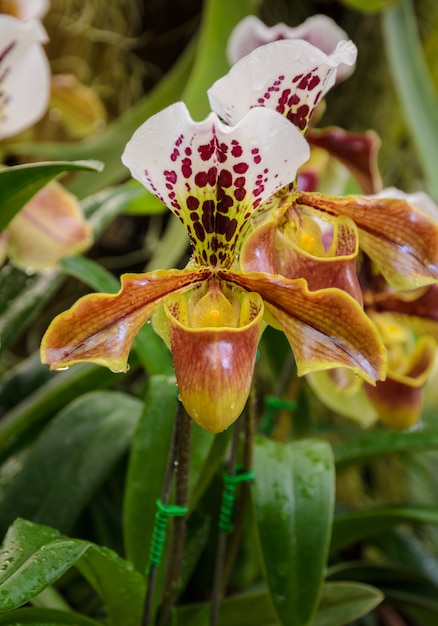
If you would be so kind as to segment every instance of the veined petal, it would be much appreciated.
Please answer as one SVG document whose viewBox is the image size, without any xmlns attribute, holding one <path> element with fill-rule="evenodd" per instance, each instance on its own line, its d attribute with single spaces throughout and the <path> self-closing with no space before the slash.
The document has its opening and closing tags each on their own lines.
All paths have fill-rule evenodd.
<svg viewBox="0 0 438 626">
<path fill-rule="evenodd" d="M 264 24 L 261 20 L 254 16 L 248 16 L 241 21 L 232 32 L 228 41 L 227 52 L 228 59 L 233 64 L 260 46 L 279 40 L 290 39 L 297 39 L 304 40 L 328 54 L 334 51 L 339 42 L 343 40 L 348 40 L 348 35 L 329 17 L 321 14 L 309 17 L 301 24 L 295 27 L 291 27 L 283 23 L 279 23 L 271 27 Z M 337 79 L 342 80 L 353 72 L 355 66 L 340 65 L 337 74 Z"/>
<path fill-rule="evenodd" d="M 357 50 L 352 42 L 342 40 L 331 54 L 327 55 L 318 48 L 303 40 L 283 40 L 261 46 L 237 62 L 226 75 L 217 81 L 208 92 L 211 108 L 229 124 L 236 124 L 252 107 L 265 107 L 277 110 L 288 119 L 304 133 L 307 128 L 314 109 L 335 82 L 337 69 L 342 64 L 351 65 L 355 63 Z"/>
<path fill-rule="evenodd" d="M 15 265 L 23 269 L 30 268 L 38 270 L 55 265 L 63 256 L 81 253 L 92 244 L 93 237 L 90 225 L 85 221 L 76 198 L 68 192 L 57 182 L 52 182 L 35 195 L 32 199 L 14 218 L 8 226 L 8 254 Z"/>
<path fill-rule="evenodd" d="M 363 133 L 352 133 L 335 126 L 321 129 L 310 128 L 307 134 L 307 138 L 311 146 L 323 148 L 347 167 L 360 184 L 365 194 L 373 194 L 380 191 L 382 187 L 382 182 L 378 166 L 377 156 L 381 143 L 380 139 L 376 133 L 370 130 Z"/>
<path fill-rule="evenodd" d="M 380 419 L 393 428 L 406 429 L 413 425 L 418 419 L 421 412 L 423 396 L 423 388 L 431 373 L 434 365 L 436 353 L 436 342 L 430 337 L 421 337 L 416 343 L 414 351 L 408 358 L 408 365 L 405 371 L 397 371 L 389 367 L 387 380 L 378 383 L 373 387 L 365 383 L 364 388 L 370 401 L 376 409 Z"/>
<path fill-rule="evenodd" d="M 313 193 L 297 192 L 294 205 L 300 210 L 321 212 L 331 215 L 345 215 L 351 218 L 359 229 L 360 245 L 374 262 L 387 281 L 396 289 L 407 290 L 434 283 L 438 280 L 438 225 L 427 215 L 419 211 L 403 199 L 383 198 L 367 198 L 359 196 L 331 197 Z"/>
<path fill-rule="evenodd" d="M 82 297 L 67 311 L 57 316 L 51 323 L 42 340 L 41 347 L 41 362 L 51 365 L 51 369 L 62 369 L 79 362 L 87 361 L 106 366 L 116 372 L 127 371 L 127 361 L 132 343 L 136 335 L 165 297 L 172 293 L 207 279 L 210 274 L 209 270 L 179 270 L 157 271 L 146 274 L 127 274 L 121 277 L 122 289 L 116 294 L 93 294 Z"/>
<path fill-rule="evenodd" d="M 1 85 L 0 94 L 0 139 L 13 135 L 39 120 L 44 113 L 48 104 L 50 88 L 50 72 L 49 65 L 41 44 L 46 40 L 45 32 L 40 23 L 36 21 L 23 22 L 8 15 L 0 15 L 0 81 Z"/>
<path fill-rule="evenodd" d="M 353 298 L 339 289 L 331 288 L 310 292 L 304 279 L 289 280 L 279 275 L 270 275 L 259 273 L 238 274 L 219 270 L 219 275 L 225 280 L 249 291 L 257 291 L 263 299 L 266 307 L 285 333 L 293 350 L 299 375 L 334 367 L 349 367 L 373 384 L 377 380 L 383 380 L 386 374 L 386 352 L 376 327 Z"/>
<path fill-rule="evenodd" d="M 298 168 L 310 156 L 307 143 L 294 128 L 275 112 L 264 109 L 252 109 L 236 127 L 225 126 L 212 112 L 203 122 L 193 122 L 184 104 L 180 102 L 171 106 L 152 117 L 138 129 L 126 147 L 122 160 L 131 171 L 132 175 L 162 200 L 185 225 L 194 248 L 195 260 L 202 265 L 229 266 L 234 260 L 235 250 L 241 233 L 250 217 L 259 205 L 276 191 L 294 179 Z"/>
<path fill-rule="evenodd" d="M 189 415 L 204 429 L 213 433 L 221 432 L 236 420 L 242 412 L 250 392 L 257 347 L 262 326 L 263 314 L 263 302 L 257 293 L 245 294 L 242 300 L 238 326 L 234 327 L 232 311 L 222 310 L 222 303 L 218 304 L 219 317 L 226 325 L 216 326 L 216 316 L 211 316 L 211 308 L 200 313 L 201 324 L 194 327 L 187 324 L 188 319 L 179 297 L 174 297 L 166 301 L 165 308 L 168 322 L 171 348 L 180 397 Z M 228 325 L 232 321 L 233 325 Z"/>
</svg>

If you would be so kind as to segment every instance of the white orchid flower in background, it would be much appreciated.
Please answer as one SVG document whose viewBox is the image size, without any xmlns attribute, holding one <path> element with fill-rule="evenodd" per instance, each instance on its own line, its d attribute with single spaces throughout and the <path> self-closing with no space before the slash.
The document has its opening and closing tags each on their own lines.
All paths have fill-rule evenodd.
<svg viewBox="0 0 438 626">
<path fill-rule="evenodd" d="M 347 33 L 335 23 L 332 19 L 325 15 L 317 15 L 310 17 L 301 24 L 293 28 L 283 23 L 279 23 L 272 27 L 268 26 L 255 16 L 251 15 L 243 19 L 232 32 L 228 42 L 227 53 L 229 61 L 233 64 L 257 48 L 264 45 L 275 41 L 288 39 L 303 40 L 311 44 L 328 55 L 334 52 L 339 42 L 350 39 Z M 344 80 L 354 72 L 355 64 L 348 63 L 339 65 L 337 72 L 336 81 Z"/>
<path fill-rule="evenodd" d="M 39 20 L 22 21 L 9 15 L 2 14 L 0 20 L 0 139 L 15 135 L 39 120 L 47 109 L 50 92 L 50 68 L 42 44 L 47 41 L 47 35 Z"/>
<path fill-rule="evenodd" d="M 0 13 L 10 15 L 24 21 L 27 21 L 33 19 L 42 19 L 48 11 L 49 5 L 49 0 L 0 0 Z"/>
</svg>

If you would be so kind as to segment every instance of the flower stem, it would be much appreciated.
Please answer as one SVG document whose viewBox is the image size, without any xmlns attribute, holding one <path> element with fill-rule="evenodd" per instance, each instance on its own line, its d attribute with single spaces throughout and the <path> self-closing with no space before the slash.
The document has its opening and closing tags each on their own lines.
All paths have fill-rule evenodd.
<svg viewBox="0 0 438 626">
<path fill-rule="evenodd" d="M 234 531 L 230 538 L 224 568 L 224 572 L 222 582 L 222 590 L 225 589 L 233 567 L 241 541 L 242 536 L 244 529 L 245 517 L 249 502 L 250 494 L 250 485 L 246 482 L 241 485 L 238 497 L 236 501 L 234 520 Z M 243 419 L 243 439 L 242 462 L 243 472 L 247 473 L 251 471 L 253 467 L 254 439 L 255 435 L 256 403 L 256 395 L 253 387 Z"/>
<path fill-rule="evenodd" d="M 175 467 L 176 453 L 180 436 L 180 422 L 179 415 L 182 409 L 181 402 L 178 405 L 176 418 L 174 424 L 170 448 L 169 451 L 166 471 L 161 500 L 162 504 L 168 504 L 170 498 L 172 482 Z M 149 569 L 148 582 L 141 625 L 149 626 L 152 608 L 152 603 L 157 571 L 157 565 L 151 564 Z"/>
<path fill-rule="evenodd" d="M 171 614 L 177 594 L 180 577 L 186 528 L 186 517 L 175 517 L 173 521 L 168 560 L 162 601 L 159 612 L 158 626 L 165 626 L 169 623 Z M 186 506 L 188 499 L 188 489 L 190 458 L 191 430 L 192 421 L 181 404 L 177 417 L 179 424 L 178 439 L 174 462 L 175 482 L 175 506 Z"/>
<path fill-rule="evenodd" d="M 215 566 L 212 594 L 210 621 L 210 626 L 216 626 L 218 621 L 220 605 L 224 589 L 223 586 L 223 574 L 227 543 L 227 534 L 224 530 L 220 529 L 218 535 L 216 551 Z M 230 455 L 228 466 L 228 476 L 234 476 L 236 471 L 236 464 L 241 417 L 236 422 L 234 426 Z"/>
</svg>

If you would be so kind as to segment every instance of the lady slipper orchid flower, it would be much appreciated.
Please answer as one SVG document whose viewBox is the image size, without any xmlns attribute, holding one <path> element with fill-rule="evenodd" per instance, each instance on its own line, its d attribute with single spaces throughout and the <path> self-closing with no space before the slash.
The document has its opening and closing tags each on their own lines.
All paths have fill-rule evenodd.
<svg viewBox="0 0 438 626">
<path fill-rule="evenodd" d="M 6 229 L 2 234 L 2 239 L 0 243 L 0 261 L 4 260 L 7 255 L 14 265 L 26 271 L 39 271 L 55 266 L 60 259 L 68 255 L 79 254 L 91 246 L 93 239 L 91 227 L 84 218 L 79 204 L 76 198 L 68 192 L 57 182 L 51 182 L 36 194 L 11 221 Z"/>
<path fill-rule="evenodd" d="M 282 328 L 291 344 L 300 374 L 335 366 L 346 366 L 372 383 L 385 376 L 385 352 L 375 328 L 358 303 L 344 291 L 332 287 L 330 282 L 321 289 L 310 291 L 304 278 L 289 279 L 266 272 L 241 272 L 239 265 L 240 250 L 250 220 L 264 201 L 295 178 L 298 167 L 308 158 L 309 148 L 301 133 L 278 113 L 261 107 L 250 110 L 236 126 L 227 126 L 212 112 L 203 122 L 194 122 L 183 103 L 177 103 L 155 115 L 138 129 L 126 147 L 122 160 L 134 176 L 166 204 L 185 226 L 193 248 L 193 255 L 186 269 L 122 275 L 122 287 L 118 295 L 94 294 L 83 297 L 68 311 L 55 318 L 42 340 L 42 361 L 55 369 L 69 366 L 80 361 L 90 361 L 108 366 L 115 371 L 126 371 L 130 347 L 137 332 L 156 311 L 172 352 L 180 397 L 189 415 L 209 432 L 221 432 L 240 415 L 249 394 L 258 342 L 266 321 Z"/>
<path fill-rule="evenodd" d="M 368 197 L 358 196 L 334 197 L 292 189 L 288 194 L 284 189 L 267 205 L 261 207 L 260 214 L 271 208 L 287 206 L 287 214 L 278 210 L 270 219 L 272 229 L 276 219 L 289 220 L 314 218 L 326 221 L 343 216 L 353 221 L 358 229 L 360 247 L 370 256 L 393 288 L 407 290 L 438 281 L 438 228 L 434 220 L 415 208 L 405 199 L 384 194 Z M 261 107 L 273 109 L 279 112 L 305 133 L 314 109 L 335 79 L 337 67 L 342 63 L 354 62 L 355 48 L 351 42 L 341 42 L 333 54 L 326 55 L 306 42 L 290 40 L 276 42 L 260 47 L 233 66 L 228 74 L 217 81 L 208 92 L 213 110 L 230 124 L 236 123 L 249 109 Z M 258 232 L 258 241 L 253 241 L 254 258 L 251 264 L 252 271 L 265 271 L 265 266 L 257 261 L 273 253 L 261 253 L 259 247 L 261 241 L 272 241 L 272 238 Z"/>
<path fill-rule="evenodd" d="M 38 121 L 46 110 L 49 101 L 50 83 L 50 69 L 42 45 L 48 38 L 41 24 L 35 20 L 24 22 L 8 15 L 0 15 L 0 81 L 1 85 L 0 94 L 0 139 L 14 135 Z"/>
<path fill-rule="evenodd" d="M 357 419 L 364 425 L 369 425 L 375 419 L 379 418 L 391 427 L 402 429 L 408 428 L 417 422 L 421 413 L 424 388 L 432 373 L 435 364 L 438 338 L 438 284 L 432 284 L 408 291 L 398 292 L 391 288 L 369 260 L 364 258 L 360 274 L 361 284 L 364 295 L 365 310 L 378 327 L 388 354 L 388 373 L 386 379 L 371 387 L 367 383 L 352 378 L 346 370 L 337 370 L 309 375 L 309 381 L 319 397 L 340 413 Z M 427 215 L 436 224 L 438 220 L 438 207 L 425 193 L 406 194 L 394 187 L 375 195 L 377 199 L 389 195 L 400 201 L 408 201 L 423 215 Z"/>
<path fill-rule="evenodd" d="M 348 36 L 335 22 L 325 15 L 314 15 L 297 27 L 290 27 L 282 23 L 269 28 L 260 20 L 254 16 L 245 17 L 233 30 L 229 39 L 227 50 L 229 61 L 234 64 L 257 48 L 276 41 L 287 39 L 302 40 L 317 48 L 327 55 L 331 55 L 341 42 L 348 40 Z M 372 130 L 361 133 L 353 133 L 334 126 L 318 129 L 314 128 L 314 118 L 306 136 L 312 148 L 322 148 L 346 167 L 358 181 L 364 193 L 369 194 L 378 192 L 382 187 L 382 183 L 377 165 L 377 156 L 380 145 L 379 137 Z M 347 79 L 354 70 L 356 64 L 349 59 L 344 63 L 340 63 L 336 69 L 336 82 Z M 307 191 L 317 191 L 316 184 L 311 185 L 312 178 L 304 178 L 304 173 L 300 172 L 300 188 Z M 299 57 L 293 57 L 287 60 L 295 65 Z M 318 117 L 315 110 L 313 118 Z"/>
</svg>

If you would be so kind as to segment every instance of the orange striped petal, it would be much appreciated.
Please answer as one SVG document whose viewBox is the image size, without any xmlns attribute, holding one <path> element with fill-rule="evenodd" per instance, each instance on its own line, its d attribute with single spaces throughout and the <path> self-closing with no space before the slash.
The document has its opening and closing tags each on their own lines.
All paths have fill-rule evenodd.
<svg viewBox="0 0 438 626">
<path fill-rule="evenodd" d="M 358 196 L 328 197 L 321 194 L 298 192 L 295 198 L 295 206 L 303 211 L 320 212 L 334 216 L 345 215 L 351 218 L 359 229 L 360 245 L 375 263 L 388 282 L 397 289 L 406 290 L 434 283 L 438 280 L 438 224 L 431 218 L 416 209 L 405 200 L 397 198 L 366 198 Z"/>
<path fill-rule="evenodd" d="M 348 367 L 373 384 L 377 380 L 383 380 L 386 374 L 386 352 L 376 327 L 357 302 L 350 296 L 339 289 L 331 288 L 310 292 L 304 279 L 289 280 L 279 275 L 266 275 L 259 273 L 237 274 L 220 270 L 221 277 L 249 291 L 257 291 L 263 299 L 266 308 L 285 333 L 294 353 L 299 375 L 339 366 Z"/>
<path fill-rule="evenodd" d="M 180 398 L 190 416 L 204 429 L 213 433 L 221 432 L 236 420 L 242 412 L 250 392 L 257 347 L 262 327 L 263 313 L 263 302 L 257 293 L 243 294 L 238 318 L 235 317 L 235 309 L 222 294 L 218 296 L 207 293 L 194 308 L 189 317 L 183 296 L 176 296 L 166 301 L 165 308 L 168 322 L 171 348 L 179 391 Z"/>
<path fill-rule="evenodd" d="M 82 297 L 67 311 L 57 316 L 51 323 L 42 340 L 41 347 L 41 360 L 53 369 L 62 369 L 79 362 L 88 361 L 109 367 L 114 372 L 128 371 L 127 361 L 133 340 L 140 329 L 167 295 L 206 279 L 209 274 L 208 270 L 171 270 L 153 272 L 146 274 L 127 274 L 121 277 L 122 289 L 116 294 L 93 294 Z"/>
</svg>

